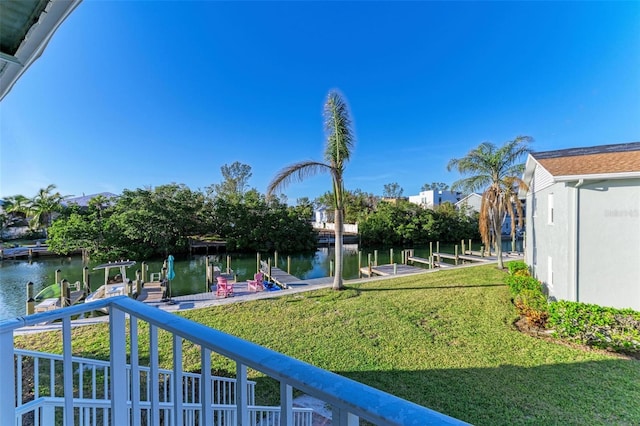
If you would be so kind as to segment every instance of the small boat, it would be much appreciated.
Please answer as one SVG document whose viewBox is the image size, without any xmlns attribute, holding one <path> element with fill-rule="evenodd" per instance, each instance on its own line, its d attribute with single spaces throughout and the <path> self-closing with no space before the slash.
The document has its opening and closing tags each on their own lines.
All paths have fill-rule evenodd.
<svg viewBox="0 0 640 426">
<path fill-rule="evenodd" d="M 128 268 L 136 264 L 136 261 L 125 261 L 111 262 L 94 267 L 93 270 L 105 270 L 105 277 L 104 284 L 90 294 L 85 298 L 85 302 L 89 302 L 105 298 L 128 294 L 132 283 L 131 279 L 127 278 L 127 268 Z M 112 277 L 109 273 L 111 269 L 116 269 L 120 272 Z"/>
</svg>

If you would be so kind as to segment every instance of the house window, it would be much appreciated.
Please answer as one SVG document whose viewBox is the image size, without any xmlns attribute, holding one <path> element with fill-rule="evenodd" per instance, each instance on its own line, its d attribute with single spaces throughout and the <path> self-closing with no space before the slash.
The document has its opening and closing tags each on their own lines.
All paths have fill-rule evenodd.
<svg viewBox="0 0 640 426">
<path fill-rule="evenodd" d="M 548 224 L 553 224 L 554 222 L 554 195 L 555 194 L 552 193 L 548 194 Z"/>
</svg>

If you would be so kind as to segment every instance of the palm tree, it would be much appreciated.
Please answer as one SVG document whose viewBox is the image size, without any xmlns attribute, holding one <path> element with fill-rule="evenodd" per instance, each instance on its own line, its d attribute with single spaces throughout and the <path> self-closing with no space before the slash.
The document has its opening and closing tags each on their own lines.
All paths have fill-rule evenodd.
<svg viewBox="0 0 640 426">
<path fill-rule="evenodd" d="M 31 216 L 30 223 L 30 227 L 35 230 L 44 230 L 46 236 L 46 229 L 51 225 L 53 213 L 59 211 L 61 207 L 61 203 L 66 197 L 62 196 L 59 192 L 51 193 L 56 187 L 53 183 L 44 188 L 40 189 L 37 195 L 31 199 L 29 210 Z"/>
<path fill-rule="evenodd" d="M 269 195 L 279 189 L 284 189 L 292 180 L 302 181 L 305 177 L 324 172 L 331 174 L 333 186 L 333 206 L 335 210 L 335 247 L 336 259 L 335 276 L 333 286 L 334 290 L 344 289 L 342 277 L 343 265 L 343 221 L 345 209 L 345 191 L 343 179 L 343 175 L 346 162 L 350 159 L 355 140 L 351 126 L 351 121 L 347 105 L 339 93 L 335 91 L 329 91 L 324 108 L 324 125 L 327 138 L 324 156 L 325 162 L 311 161 L 299 162 L 286 167 L 277 174 L 269 185 L 267 191 Z"/>
<path fill-rule="evenodd" d="M 518 212 L 519 226 L 522 226 L 522 204 L 517 196 L 517 188 L 526 189 L 526 185 L 521 178 L 525 165 L 520 159 L 531 151 L 527 145 L 534 140 L 528 136 L 519 136 L 513 140 L 508 141 L 500 148 L 489 142 L 484 142 L 463 157 L 450 160 L 447 167 L 449 171 L 455 168 L 461 174 L 470 176 L 456 181 L 452 186 L 453 190 L 461 189 L 467 192 L 474 192 L 483 190 L 479 222 L 479 227 L 483 242 L 488 247 L 494 246 L 498 259 L 498 267 L 503 268 L 501 241 L 501 232 L 502 222 L 508 213 L 511 217 L 511 233 L 515 235 L 515 213 Z"/>
</svg>

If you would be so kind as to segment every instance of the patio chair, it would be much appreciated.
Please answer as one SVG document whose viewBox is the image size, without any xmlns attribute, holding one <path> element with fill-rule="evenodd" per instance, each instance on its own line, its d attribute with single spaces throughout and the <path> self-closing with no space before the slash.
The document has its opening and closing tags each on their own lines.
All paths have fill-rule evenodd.
<svg viewBox="0 0 640 426">
<path fill-rule="evenodd" d="M 263 275 L 261 272 L 257 272 L 259 273 L 254 274 L 254 279 L 252 280 L 247 280 L 248 288 L 249 291 L 257 292 L 258 291 L 262 291 L 264 290 L 263 279 L 264 281 Z"/>
<path fill-rule="evenodd" d="M 216 294 L 217 297 L 224 297 L 233 296 L 233 284 L 228 283 L 227 278 L 221 276 L 217 276 L 219 277 L 216 277 L 217 281 L 217 285 Z"/>
</svg>

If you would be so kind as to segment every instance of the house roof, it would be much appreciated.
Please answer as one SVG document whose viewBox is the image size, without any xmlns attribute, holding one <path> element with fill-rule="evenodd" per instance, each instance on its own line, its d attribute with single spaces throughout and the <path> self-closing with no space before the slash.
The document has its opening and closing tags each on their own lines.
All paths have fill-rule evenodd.
<svg viewBox="0 0 640 426">
<path fill-rule="evenodd" d="M 2 100 L 25 71 L 42 53 L 56 30 L 65 19 L 77 6 L 82 0 L 2 0 L 0 4 L 0 100 Z"/>
<path fill-rule="evenodd" d="M 69 198 L 64 200 L 63 203 L 65 205 L 75 204 L 81 207 L 86 207 L 89 205 L 89 201 L 94 198 L 98 196 L 102 196 L 109 200 L 113 198 L 117 198 L 118 195 L 108 192 L 103 192 L 95 194 L 85 195 L 79 197 Z"/>
<path fill-rule="evenodd" d="M 640 172 L 640 142 L 579 148 L 532 153 L 532 157 L 553 176 L 569 176 L 616 173 L 633 172 Z"/>
<path fill-rule="evenodd" d="M 640 142 L 577 148 L 531 153 L 527 160 L 523 180 L 533 192 L 542 189 L 556 182 L 567 182 L 583 180 L 621 179 L 632 178 L 640 178 Z M 535 175 L 536 177 L 536 190 L 530 188 Z M 526 190 L 520 190 L 518 195 L 522 198 L 526 196 Z"/>
</svg>

